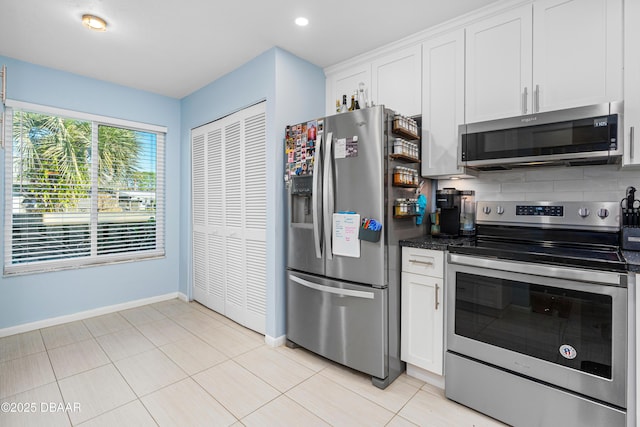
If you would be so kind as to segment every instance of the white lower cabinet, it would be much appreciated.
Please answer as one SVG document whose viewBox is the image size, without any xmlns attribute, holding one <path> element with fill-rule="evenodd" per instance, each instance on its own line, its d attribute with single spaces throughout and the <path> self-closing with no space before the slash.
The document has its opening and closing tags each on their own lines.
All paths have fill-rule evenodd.
<svg viewBox="0 0 640 427">
<path fill-rule="evenodd" d="M 402 252 L 403 264 L 401 278 L 401 359 L 409 364 L 407 371 L 411 375 L 410 371 L 413 366 L 439 376 L 443 375 L 444 329 L 444 252 L 440 251 L 403 247 Z"/>
</svg>

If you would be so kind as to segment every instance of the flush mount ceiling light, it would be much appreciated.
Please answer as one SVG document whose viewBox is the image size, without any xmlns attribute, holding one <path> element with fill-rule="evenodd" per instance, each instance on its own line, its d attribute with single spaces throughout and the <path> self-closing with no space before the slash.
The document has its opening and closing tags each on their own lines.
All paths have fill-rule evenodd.
<svg viewBox="0 0 640 427">
<path fill-rule="evenodd" d="M 309 21 L 307 18 L 303 17 L 299 17 L 295 19 L 295 21 L 296 25 L 301 26 L 307 26 L 309 22 Z"/>
<path fill-rule="evenodd" d="M 92 30 L 102 32 L 106 31 L 107 24 L 105 20 L 99 17 L 90 14 L 86 14 L 82 16 L 82 22 L 84 26 Z"/>
</svg>

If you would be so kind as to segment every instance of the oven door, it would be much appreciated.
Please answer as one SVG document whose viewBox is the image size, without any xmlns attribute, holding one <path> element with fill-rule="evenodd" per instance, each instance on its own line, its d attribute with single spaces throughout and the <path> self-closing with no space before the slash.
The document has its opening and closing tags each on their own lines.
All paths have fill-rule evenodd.
<svg viewBox="0 0 640 427">
<path fill-rule="evenodd" d="M 454 254 L 449 254 L 447 277 L 447 350 L 549 384 L 585 395 L 622 408 L 626 407 L 627 294 L 625 274 L 551 266 L 540 264 L 506 261 Z"/>
</svg>

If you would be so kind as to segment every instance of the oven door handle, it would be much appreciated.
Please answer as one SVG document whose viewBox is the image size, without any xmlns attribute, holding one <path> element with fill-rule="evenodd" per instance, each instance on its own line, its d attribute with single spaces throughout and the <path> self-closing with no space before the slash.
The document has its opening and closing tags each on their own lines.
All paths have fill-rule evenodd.
<svg viewBox="0 0 640 427">
<path fill-rule="evenodd" d="M 627 278 L 626 274 L 596 270 L 591 270 L 549 265 L 545 265 L 532 262 L 525 262 L 509 261 L 455 254 L 449 253 L 448 260 L 449 264 L 454 264 L 511 272 L 515 272 L 539 276 L 593 283 L 627 287 Z"/>
</svg>

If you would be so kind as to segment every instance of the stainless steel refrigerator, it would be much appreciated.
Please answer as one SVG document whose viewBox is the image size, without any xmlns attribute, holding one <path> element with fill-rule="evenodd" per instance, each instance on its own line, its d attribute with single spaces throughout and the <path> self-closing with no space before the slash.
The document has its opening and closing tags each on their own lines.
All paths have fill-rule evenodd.
<svg viewBox="0 0 640 427">
<path fill-rule="evenodd" d="M 383 389 L 405 370 L 400 358 L 400 250 L 397 240 L 418 236 L 424 229 L 416 224 L 415 213 L 401 212 L 394 205 L 397 200 L 410 200 L 416 193 L 417 183 L 393 184 L 398 164 L 405 169 L 417 168 L 417 153 L 411 156 L 392 156 L 396 135 L 393 130 L 397 118 L 391 110 L 377 106 L 315 120 L 287 128 L 287 192 L 288 234 L 287 277 L 287 339 L 290 346 L 298 345 L 327 358 L 372 376 L 373 384 Z"/>
</svg>

